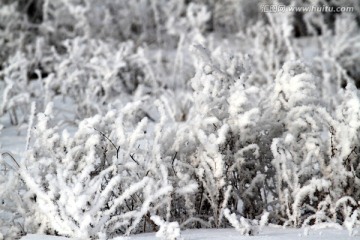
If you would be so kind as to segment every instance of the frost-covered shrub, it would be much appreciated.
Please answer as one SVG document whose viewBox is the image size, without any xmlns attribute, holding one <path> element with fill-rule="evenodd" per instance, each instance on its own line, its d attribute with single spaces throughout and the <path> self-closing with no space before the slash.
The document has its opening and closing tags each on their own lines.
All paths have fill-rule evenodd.
<svg viewBox="0 0 360 240">
<path fill-rule="evenodd" d="M 22 199 L 21 198 L 23 190 L 23 185 L 16 170 L 18 167 L 17 163 L 9 153 L 0 151 L 0 218 L 0 239 L 14 239 L 19 237 L 25 233 L 23 219 L 25 212 Z"/>
<path fill-rule="evenodd" d="M 2 101 L 0 105 L 0 116 L 9 115 L 12 125 L 23 124 L 26 119 L 25 117 L 29 115 L 30 103 L 35 101 L 39 109 L 43 110 L 43 108 L 48 91 L 45 87 L 45 81 L 52 70 L 55 61 L 54 52 L 55 50 L 46 46 L 43 38 L 37 38 L 35 46 L 29 46 L 26 52 L 18 51 L 7 59 L 3 64 L 3 68 L 0 72 L 0 76 L 5 84 L 2 96 Z"/>
<path fill-rule="evenodd" d="M 36 101 L 38 108 L 42 110 L 49 101 L 56 101 L 57 96 L 61 96 L 65 102 L 71 102 L 76 110 L 75 114 L 78 119 L 107 111 L 108 107 L 115 106 L 121 107 L 132 99 L 132 95 L 139 97 L 157 96 L 162 95 L 165 89 L 186 88 L 186 79 L 191 77 L 193 70 L 191 64 L 184 61 L 184 50 L 187 45 L 180 47 L 173 60 L 173 53 L 163 49 L 155 49 L 131 40 L 119 43 L 117 37 L 104 33 L 103 37 L 100 31 L 106 29 L 113 33 L 124 33 L 124 28 L 113 30 L 99 26 L 92 26 L 100 19 L 110 20 L 98 15 L 105 9 L 115 22 L 117 12 L 110 12 L 112 4 L 119 5 L 119 11 L 126 15 L 127 20 L 135 18 L 127 16 L 133 14 L 123 5 L 130 4 L 135 11 L 139 10 L 138 17 L 146 17 L 141 14 L 139 3 L 127 3 L 120 1 L 113 3 L 108 2 L 103 5 L 104 9 L 95 1 L 85 3 L 86 7 L 76 1 L 43 1 L 44 20 L 36 26 L 40 31 L 38 35 L 31 35 L 31 39 L 15 54 L 4 60 L 1 75 L 5 81 L 6 87 L 3 100 L 1 104 L 0 115 L 9 114 L 13 124 L 22 124 L 25 119 L 16 119 L 28 113 L 24 110 L 29 109 L 29 102 Z M 91 34 L 80 33 L 83 29 L 95 32 Z M 96 16 L 87 12 L 99 10 Z M 79 21 L 72 21 L 72 13 Z M 154 4 L 154 10 L 162 4 Z M 24 21 L 28 24 L 24 19 L 16 19 L 16 21 Z M 195 18 L 193 25 L 198 24 Z M 81 24 L 76 27 L 70 24 Z M 98 37 L 92 36 L 96 33 Z"/>
<path fill-rule="evenodd" d="M 350 82 L 354 82 L 358 88 L 360 86 L 359 83 L 360 70 L 358 66 L 360 61 L 360 57 L 358 53 L 360 36 L 359 31 L 359 27 L 356 23 L 354 16 L 343 14 L 336 18 L 334 25 L 334 30 L 324 27 L 322 35 L 317 38 L 321 49 L 321 54 L 314 59 L 317 66 L 316 69 L 320 69 L 320 74 L 322 74 L 324 79 L 324 89 L 328 89 L 328 92 L 336 92 L 338 87 L 336 85 L 345 88 L 346 84 Z"/>
<path fill-rule="evenodd" d="M 122 41 L 131 39 L 135 41 L 139 44 L 142 42 L 156 42 L 161 43 L 165 29 L 165 22 L 170 13 L 166 11 L 168 7 L 175 12 L 174 8 L 182 7 L 182 1 L 131 1 L 132 2 L 118 0 L 114 1 L 104 1 L 94 0 L 83 2 L 75 0 L 69 1 L 44 1 L 44 20 L 43 22 L 44 30 L 49 33 L 53 41 L 57 38 L 64 40 L 64 37 L 82 36 L 88 38 L 97 38 L 104 39 L 108 38 L 117 39 Z"/>
<path fill-rule="evenodd" d="M 180 208 L 173 209 L 173 205 L 181 204 L 180 197 L 191 204 L 190 195 L 197 190 L 197 185 L 185 170 L 175 167 L 174 162 L 177 156 L 167 156 L 166 147 L 161 144 L 166 138 L 171 141 L 169 131 L 164 128 L 166 121 L 166 116 L 162 115 L 161 121 L 153 127 L 155 131 L 151 131 L 147 118 L 136 120 L 138 107 L 134 104 L 129 104 L 120 112 L 110 111 L 103 117 L 98 115 L 81 122 L 77 131 L 72 137 L 66 131 L 59 135 L 55 129 L 51 127 L 51 115 L 50 104 L 44 114 L 39 114 L 32 137 L 34 142 L 20 169 L 20 174 L 28 190 L 26 194 L 25 205 L 30 210 L 25 220 L 25 227 L 27 232 L 39 232 L 86 238 L 95 238 L 99 232 L 111 236 L 147 230 L 155 226 L 150 219 L 151 215 L 155 213 L 162 215 L 165 219 L 171 219 L 173 212 L 180 211 Z M 181 207 L 187 212 L 188 205 Z M 175 198 L 180 201 L 172 203 Z M 160 102 L 159 108 L 162 109 Z"/>
<path fill-rule="evenodd" d="M 169 223 L 164 221 L 158 216 L 155 215 L 151 217 L 151 219 L 153 222 L 159 226 L 160 226 L 159 230 L 156 234 L 156 237 L 160 238 L 164 240 L 178 240 L 182 239 L 180 234 L 180 230 L 178 222 L 171 222 Z"/>
<path fill-rule="evenodd" d="M 255 142 L 256 136 L 249 134 L 259 116 L 259 110 L 251 100 L 256 98 L 260 89 L 243 86 L 249 74 L 249 69 L 239 64 L 238 59 L 224 58 L 227 62 L 218 68 L 204 48 L 197 46 L 199 58 L 196 76 L 192 79 L 194 108 L 177 114 L 176 108 L 166 93 L 156 102 L 157 112 L 153 123 L 142 115 L 143 100 L 127 104 L 119 111 L 111 110 L 102 117 L 98 115 L 81 121 L 78 129 L 72 137 L 65 131 L 60 135 L 56 127 L 51 126 L 52 113 L 49 106 L 45 113 L 38 115 L 38 120 L 31 136 L 33 142 L 20 168 L 20 174 L 28 190 L 23 204 L 30 210 L 25 220 L 26 232 L 39 232 L 78 237 L 96 237 L 99 232 L 109 236 L 156 229 L 156 225 L 151 221 L 150 216 L 156 214 L 171 224 L 164 229 L 159 231 L 165 233 L 176 223 L 183 227 L 219 227 L 228 225 L 223 220 L 224 209 L 228 207 L 245 217 L 252 218 L 262 214 L 263 197 L 260 192 L 263 183 L 264 175 L 257 172 L 262 169 L 255 162 L 258 157 L 258 147 Z M 237 94 L 243 98 L 237 99 Z"/>
<path fill-rule="evenodd" d="M 46 100 L 51 101 L 57 93 L 71 99 L 75 104 L 79 118 L 86 116 L 91 116 L 97 113 L 103 113 L 101 109 L 106 109 L 106 104 L 114 102 L 114 98 L 125 101 L 128 95 L 134 93 L 140 85 L 145 83 L 145 75 L 141 67 L 137 64 L 132 42 L 128 42 L 118 45 L 105 43 L 100 40 L 88 40 L 80 38 L 64 41 L 66 52 L 60 59 L 58 64 L 54 69 L 54 74 L 45 80 L 45 87 L 50 95 Z"/>
<path fill-rule="evenodd" d="M 261 166 L 256 163 L 259 156 L 259 146 L 255 143 L 256 136 L 255 127 L 259 117 L 259 110 L 256 102 L 250 101 L 256 99 L 260 89 L 246 84 L 249 76 L 249 70 L 246 65 L 241 65 L 238 58 L 228 55 L 217 57 L 222 61 L 216 62 L 208 51 L 201 46 L 196 46 L 195 51 L 198 57 L 195 77 L 191 80 L 194 91 L 194 114 L 189 121 L 193 126 L 192 130 L 196 140 L 197 149 L 193 156 L 196 165 L 196 175 L 200 185 L 201 198 L 199 211 L 204 215 L 213 218 L 211 225 L 217 227 L 224 226 L 223 220 L 223 211 L 227 206 L 243 216 L 252 218 L 262 213 L 263 201 L 260 191 L 264 176 L 260 171 Z"/>
<path fill-rule="evenodd" d="M 227 34 L 242 31 L 249 27 L 256 22 L 261 19 L 262 13 L 259 11 L 262 1 L 241 0 L 226 0 L 222 2 L 211 0 L 209 1 L 203 1 L 209 3 L 212 15 L 211 24 L 213 25 L 209 26 L 216 32 L 219 32 L 223 34 Z"/>
<path fill-rule="evenodd" d="M 224 215 L 233 227 L 243 235 L 252 235 L 257 234 L 257 228 L 253 226 L 252 225 L 252 224 L 243 217 L 240 217 L 239 221 L 235 213 L 230 214 L 230 210 L 226 208 L 224 211 Z"/>
<path fill-rule="evenodd" d="M 2 71 L 2 75 L 6 85 L 3 92 L 2 101 L 0 108 L 0 116 L 4 115 L 5 113 L 9 113 L 10 119 L 12 124 L 17 124 L 23 121 L 18 119 L 19 114 L 21 116 L 27 115 L 27 106 L 30 102 L 30 94 L 26 90 L 28 87 L 27 68 L 28 62 L 22 54 L 19 51 L 16 55 L 10 58 L 8 66 Z"/>
<path fill-rule="evenodd" d="M 245 48 L 251 49 L 245 52 L 250 55 L 252 68 L 253 73 L 249 81 L 254 85 L 270 85 L 275 77 L 278 71 L 285 62 L 289 60 L 293 60 L 297 57 L 299 57 L 293 43 L 293 37 L 294 35 L 289 14 L 285 13 L 271 14 L 272 13 L 266 15 L 267 24 L 265 20 L 256 22 L 255 24 L 250 26 L 243 31 L 238 33 L 239 42 L 245 42 Z"/>
<path fill-rule="evenodd" d="M 0 42 L 1 46 L 0 53 L 0 69 L 9 56 L 11 56 L 20 49 L 23 49 L 25 44 L 29 37 L 28 26 L 24 20 L 23 16 L 17 11 L 17 3 L 13 2 L 7 2 L 3 0 L 0 3 L 1 7 L 0 8 Z"/>
<path fill-rule="evenodd" d="M 54 129 L 48 127 L 51 111 L 47 110 L 44 115 L 40 116 L 34 134 L 36 140 L 27 160 L 21 172 L 25 182 L 29 187 L 29 194 L 28 204 L 32 214 L 28 216 L 27 226 L 29 230 L 52 233 L 76 237 L 95 237 L 98 232 L 106 233 L 124 232 L 128 228 L 134 228 L 146 213 L 149 206 L 154 200 L 172 189 L 167 186 L 163 186 L 163 193 L 156 194 L 156 185 L 151 178 L 137 171 L 133 172 L 135 165 L 142 163 L 145 159 L 138 158 L 131 153 L 133 146 L 143 137 L 146 125 L 146 120 L 142 121 L 132 136 L 128 134 L 120 120 L 116 131 L 124 137 L 132 138 L 130 149 L 120 143 L 126 139 L 113 139 L 114 137 L 106 128 L 111 125 L 116 125 L 114 116 L 115 112 L 111 112 L 103 119 L 98 116 L 83 122 L 72 139 L 65 131 L 61 137 Z M 145 202 L 146 195 L 153 195 Z M 52 158 L 55 153 L 58 157 Z M 109 232 L 107 228 L 114 230 Z M 33 213 L 37 213 L 34 218 Z"/>
<path fill-rule="evenodd" d="M 61 53 L 54 48 L 50 48 L 45 44 L 44 39 L 39 38 L 35 47 L 29 47 L 27 54 L 20 52 L 8 59 L 1 74 L 5 82 L 5 89 L 3 93 L 3 100 L 0 107 L 0 115 L 9 114 L 12 124 L 22 124 L 25 120 L 18 117 L 27 116 L 30 102 L 36 101 L 39 110 L 43 110 L 45 105 L 60 96 L 64 102 L 74 105 L 76 118 L 79 119 L 99 113 L 104 113 L 111 106 L 122 106 L 134 98 L 144 98 L 161 95 L 167 86 L 164 80 L 164 70 L 159 74 L 154 73 L 153 67 L 160 67 L 156 61 L 148 62 L 149 53 L 139 49 L 135 49 L 133 42 L 124 42 L 120 44 L 113 42 L 105 42 L 101 40 L 90 40 L 82 38 L 76 38 L 62 42 L 65 52 Z"/>
<path fill-rule="evenodd" d="M 38 113 L 43 111 L 47 103 L 55 102 L 54 110 L 39 114 L 33 129 L 31 117 L 29 123 L 31 130 L 26 143 L 27 155 L 22 160 L 18 171 L 1 164 L 0 198 L 5 200 L 3 210 L 15 229 L 1 228 L 3 236 L 12 238 L 22 232 L 38 232 L 84 238 L 103 238 L 139 232 L 156 231 L 158 236 L 167 239 L 181 239 L 180 229 L 200 227 L 234 227 L 243 234 L 256 234 L 267 215 L 269 222 L 300 227 L 320 223 L 344 226 L 351 233 L 359 223 L 359 111 L 359 93 L 352 83 L 358 81 L 358 53 L 359 28 L 353 14 L 336 14 L 330 24 L 325 23 L 326 14 L 305 13 L 300 16 L 289 12 L 281 14 L 260 13 L 257 1 L 222 1 L 202 0 L 192 1 L 164 0 L 110 1 L 46 0 L 16 1 L 0 0 L 0 44 L 0 80 L 5 86 L 0 104 L 0 117 L 8 115 L 13 125 L 27 122 L 31 102 L 36 103 Z M 78 128 L 70 133 L 60 131 L 64 126 L 57 123 L 74 122 Z M 59 104 L 76 114 L 59 114 Z M 310 3 L 300 0 L 291 2 L 293 6 Z M 190 61 L 189 47 L 193 50 L 194 62 Z M 305 32 L 301 33 L 297 24 L 304 24 Z M 300 62 L 299 57 L 309 62 L 308 66 Z M 308 39 L 297 37 L 314 36 Z"/>
<path fill-rule="evenodd" d="M 276 172 L 277 197 L 280 204 L 279 214 L 287 219 L 287 224 L 292 224 L 296 226 L 325 222 L 345 223 L 345 219 L 351 217 L 359 206 L 357 199 L 359 199 L 359 189 L 357 188 L 359 164 L 356 160 L 358 140 L 354 135 L 358 130 L 357 121 L 357 112 L 349 110 L 356 106 L 359 100 L 357 91 L 350 82 L 341 103 L 336 112 L 329 111 L 325 104 L 321 100 L 314 76 L 308 73 L 303 64 L 296 62 L 290 62 L 285 64 L 277 76 L 275 83 L 272 103 L 273 113 L 283 125 L 284 129 L 282 136 L 273 140 L 271 147 L 274 158 L 273 162 Z M 343 206 L 346 210 L 340 210 Z"/>
</svg>

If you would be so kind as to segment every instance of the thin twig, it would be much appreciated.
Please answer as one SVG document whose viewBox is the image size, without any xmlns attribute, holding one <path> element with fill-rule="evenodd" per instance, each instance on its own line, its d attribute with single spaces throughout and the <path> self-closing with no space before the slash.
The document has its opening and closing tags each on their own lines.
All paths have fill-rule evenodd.
<svg viewBox="0 0 360 240">
<path fill-rule="evenodd" d="M 138 165 L 140 165 L 138 161 L 135 160 L 134 155 L 135 153 L 131 154 L 129 154 L 132 160 Z"/>
<path fill-rule="evenodd" d="M 120 148 L 120 146 L 117 147 L 113 142 L 112 140 L 107 137 L 104 133 L 100 131 L 95 128 L 93 129 L 97 131 L 110 142 L 116 150 L 116 155 L 118 160 L 118 157 Z"/>
<path fill-rule="evenodd" d="M 172 168 L 174 172 L 174 175 L 176 175 L 176 172 L 174 168 L 174 162 L 176 158 L 177 154 L 177 152 L 175 152 L 175 154 L 172 160 Z"/>
<path fill-rule="evenodd" d="M 19 168 L 20 168 L 20 166 L 13 156 L 9 153 L 7 152 L 6 152 L 2 153 L 2 155 L 3 157 L 7 155 L 8 156 L 13 160 L 13 163 L 14 161 Z"/>
<path fill-rule="evenodd" d="M 355 152 L 357 148 L 356 145 L 351 151 L 347 157 L 344 162 L 345 162 L 346 166 L 345 167 L 350 164 L 350 158 L 353 153 L 355 153 Z M 351 168 L 351 164 L 349 167 Z"/>
<path fill-rule="evenodd" d="M 334 139 L 333 139 L 335 134 L 335 130 L 333 126 L 330 126 L 331 140 L 331 158 L 333 158 L 335 156 L 337 149 L 334 145 Z"/>
</svg>

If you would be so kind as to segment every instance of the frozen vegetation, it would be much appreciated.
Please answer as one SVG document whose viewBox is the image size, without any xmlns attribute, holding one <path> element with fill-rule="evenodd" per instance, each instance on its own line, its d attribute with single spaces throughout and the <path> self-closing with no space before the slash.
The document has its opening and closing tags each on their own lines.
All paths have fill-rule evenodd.
<svg viewBox="0 0 360 240">
<path fill-rule="evenodd" d="M 0 0 L 0 239 L 42 239 L 41 235 L 48 235 L 80 239 L 158 239 L 170 240 L 193 239 L 244 239 L 249 235 L 256 235 L 253 239 L 271 239 L 307 237 L 311 239 L 342 239 L 359 237 L 360 217 L 360 74 L 360 1 L 313 0 L 284 1 L 293 6 L 351 6 L 353 11 L 332 13 L 326 12 L 299 12 L 263 13 L 259 5 L 267 1 L 237 0 L 156 0 L 87 0 Z"/>
</svg>

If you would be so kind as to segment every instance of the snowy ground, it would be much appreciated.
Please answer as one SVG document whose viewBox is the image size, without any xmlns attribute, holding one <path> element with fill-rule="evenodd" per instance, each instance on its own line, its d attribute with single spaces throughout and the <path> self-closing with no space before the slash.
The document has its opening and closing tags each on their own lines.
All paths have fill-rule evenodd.
<svg viewBox="0 0 360 240">
<path fill-rule="evenodd" d="M 346 230 L 330 229 L 324 229 L 312 230 L 308 231 L 308 235 L 305 235 L 305 231 L 302 229 L 287 229 L 271 227 L 266 227 L 259 235 L 253 236 L 241 236 L 236 230 L 232 229 L 205 229 L 187 230 L 182 232 L 182 237 L 186 240 L 200 240 L 204 239 L 209 240 L 221 239 L 232 240 L 244 240 L 248 239 L 255 240 L 275 240 L 282 239 L 293 240 L 297 239 L 318 240 L 322 239 L 331 240 L 359 239 L 360 235 L 359 233 L 354 236 L 350 237 Z M 140 234 L 126 238 L 122 237 L 115 238 L 114 240 L 145 240 L 158 239 L 155 237 L 155 233 L 148 233 L 144 234 Z M 62 237 L 52 237 L 37 235 L 29 235 L 22 238 L 21 240 L 56 240 L 67 239 Z"/>
</svg>

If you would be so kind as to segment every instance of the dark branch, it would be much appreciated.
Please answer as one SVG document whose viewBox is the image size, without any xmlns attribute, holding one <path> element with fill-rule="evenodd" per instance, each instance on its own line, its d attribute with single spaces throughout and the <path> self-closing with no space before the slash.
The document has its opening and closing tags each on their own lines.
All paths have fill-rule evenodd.
<svg viewBox="0 0 360 240">
<path fill-rule="evenodd" d="M 113 142 L 112 140 L 107 137 L 104 133 L 100 131 L 95 128 L 93 129 L 97 131 L 101 134 L 101 135 L 109 141 L 116 150 L 116 155 L 118 160 L 119 155 L 118 157 L 119 154 L 120 146 L 117 147 Z"/>
<path fill-rule="evenodd" d="M 175 154 L 172 160 L 172 168 L 174 172 L 175 176 L 176 174 L 174 167 L 174 162 L 176 158 L 177 154 L 177 152 L 175 152 Z"/>
<path fill-rule="evenodd" d="M 8 156 L 9 156 L 16 165 L 20 168 L 20 166 L 13 156 L 9 153 L 7 152 L 6 152 L 2 153 L 2 155 L 3 157 L 7 155 Z"/>
<path fill-rule="evenodd" d="M 137 162 L 139 161 L 136 161 L 134 157 L 134 153 L 132 154 L 130 154 L 131 159 L 138 165 L 141 165 Z"/>
</svg>

